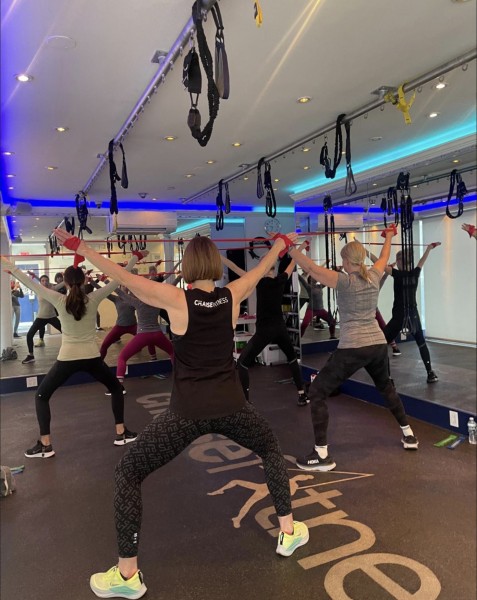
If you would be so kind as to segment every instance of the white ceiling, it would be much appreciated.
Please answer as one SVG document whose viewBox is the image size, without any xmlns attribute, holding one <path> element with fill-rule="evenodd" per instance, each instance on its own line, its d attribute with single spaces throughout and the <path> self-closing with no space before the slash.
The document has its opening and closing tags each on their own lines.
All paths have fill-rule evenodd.
<svg viewBox="0 0 477 600">
<path fill-rule="evenodd" d="M 186 123 L 190 99 L 182 84 L 182 57 L 177 62 L 124 141 L 130 184 L 128 191 L 117 187 L 120 211 L 122 202 L 142 202 L 138 193 L 147 193 L 146 199 L 159 211 L 163 202 L 180 202 L 214 186 L 220 179 L 240 174 L 240 164 L 256 164 L 261 156 L 270 156 L 333 123 L 339 113 L 352 113 L 376 99 L 371 92 L 384 85 L 395 87 L 412 80 L 476 48 L 476 2 L 444 0 L 295 0 L 287 2 L 261 0 L 265 20 L 261 29 L 255 26 L 252 1 L 220 0 L 231 79 L 231 98 L 221 102 L 210 143 L 203 149 L 191 136 Z M 32 216 L 22 218 L 41 235 L 47 235 L 59 215 L 74 214 L 73 196 L 88 183 L 111 139 L 116 136 L 159 67 L 150 61 L 156 50 L 169 51 L 190 18 L 191 0 L 102 0 L 96 3 L 85 0 L 2 0 L 2 120 L 1 149 L 16 153 L 2 159 L 2 190 L 5 201 L 56 201 L 51 209 L 33 208 Z M 354 167 L 371 158 L 376 164 L 382 155 L 442 133 L 450 142 L 452 131 L 475 120 L 476 75 L 474 60 L 464 72 L 460 67 L 445 75 L 446 89 L 435 90 L 437 79 L 422 86 L 411 109 L 412 125 L 405 125 L 402 114 L 389 104 L 354 120 L 352 126 L 352 154 Z M 413 197 L 439 196 L 448 186 L 444 175 L 454 168 L 475 166 L 475 132 L 461 144 L 434 154 L 430 162 L 424 154 L 401 159 L 400 170 L 410 168 L 412 181 L 421 183 Z M 318 155 L 324 139 L 321 135 L 306 154 L 298 149 L 272 161 L 278 208 L 295 204 L 290 196 L 309 180 L 310 186 L 323 177 Z M 229 184 L 233 210 L 245 204 L 263 205 L 255 196 L 256 172 L 249 172 L 247 182 L 240 177 Z M 395 167 L 373 179 L 373 170 L 358 184 L 357 204 L 364 205 L 363 195 L 383 190 L 395 182 Z M 89 199 L 98 203 L 109 200 L 109 175 L 105 167 L 89 192 Z M 183 207 L 179 215 L 187 217 L 194 204 L 215 203 L 215 189 Z M 205 74 L 199 106 L 203 124 L 208 120 Z M 332 191 L 334 200 L 344 200 L 342 170 Z M 210 17 L 204 25 L 209 45 L 213 51 L 215 27 Z M 69 36 L 75 47 L 61 48 L 52 36 Z M 27 71 L 35 79 L 25 84 L 17 83 L 14 74 Z M 464 176 L 468 188 L 475 189 L 475 171 Z M 421 184 L 435 173 L 443 174 L 439 183 Z M 299 96 L 310 96 L 312 101 L 304 106 L 295 102 Z M 54 130 L 60 124 L 70 129 L 61 135 Z M 174 142 L 165 142 L 165 135 L 178 136 Z M 431 110 L 440 113 L 436 119 L 427 118 Z M 331 155 L 335 136 L 328 134 Z M 383 138 L 378 143 L 369 140 L 376 135 Z M 120 168 L 120 153 L 115 154 L 116 165 Z M 59 167 L 53 171 L 45 170 L 48 165 Z M 233 149 L 236 140 L 244 145 Z"/>
</svg>

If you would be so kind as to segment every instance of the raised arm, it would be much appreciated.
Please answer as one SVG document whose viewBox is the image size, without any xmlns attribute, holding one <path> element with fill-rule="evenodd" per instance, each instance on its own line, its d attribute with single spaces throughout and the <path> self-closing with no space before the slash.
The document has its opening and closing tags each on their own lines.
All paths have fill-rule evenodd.
<svg viewBox="0 0 477 600">
<path fill-rule="evenodd" d="M 67 243 L 67 244 L 76 246 L 73 249 L 86 258 L 101 271 L 109 276 L 118 284 L 122 284 L 132 291 L 138 298 L 147 304 L 173 311 L 185 302 L 183 295 L 183 290 L 166 283 L 159 284 L 139 275 L 135 275 L 103 256 L 99 254 L 87 245 L 84 241 L 80 241 L 76 238 L 64 230 L 56 229 L 55 235 L 61 244 Z"/>
<path fill-rule="evenodd" d="M 435 242 L 428 245 L 423 255 L 419 261 L 417 265 L 418 268 L 422 269 L 432 249 L 436 247 L 441 245 L 441 243 L 439 242 Z"/>
<path fill-rule="evenodd" d="M 276 262 L 280 253 L 288 246 L 282 237 L 278 237 L 274 242 L 273 246 L 267 254 L 263 256 L 258 265 L 249 271 L 244 273 L 240 278 L 226 285 L 231 290 L 234 300 L 237 306 L 244 300 L 250 296 L 260 279 L 269 272 Z M 297 233 L 291 233 L 285 236 L 291 244 L 296 243 Z"/>
<path fill-rule="evenodd" d="M 301 253 L 298 249 L 294 249 L 289 252 L 290 255 L 303 270 L 310 274 L 313 278 L 327 286 L 334 288 L 336 287 L 338 280 L 338 273 L 335 271 L 327 269 L 316 264 L 309 258 Z"/>
<path fill-rule="evenodd" d="M 220 255 L 223 264 L 233 271 L 235 273 L 241 277 L 248 273 L 244 270 L 240 268 L 234 263 L 223 255 Z"/>
<path fill-rule="evenodd" d="M 385 240 L 381 250 L 379 258 L 374 262 L 374 268 L 382 275 L 385 271 L 387 275 L 393 271 L 388 265 L 390 255 L 392 238 L 397 234 L 397 228 L 388 228 L 383 231 L 385 231 Z"/>
<path fill-rule="evenodd" d="M 103 287 L 99 287 L 90 294 L 95 297 L 93 298 L 100 301 L 108 297 L 111 293 L 117 289 L 119 285 L 118 281 L 113 280 L 108 283 Z M 130 259 L 125 267 L 119 267 L 123 270 L 130 271 L 138 261 L 138 255 L 133 255 Z"/>
<path fill-rule="evenodd" d="M 37 296 L 45 299 L 54 305 L 57 300 L 62 298 L 62 294 L 44 286 L 39 283 L 12 263 L 2 256 L 1 259 L 3 268 L 30 289 L 35 292 Z"/>
<path fill-rule="evenodd" d="M 296 262 L 292 257 L 292 259 L 287 267 L 284 272 L 285 273 L 287 274 L 288 278 L 291 276 L 296 266 Z M 296 249 L 300 252 L 308 246 L 307 241 L 306 240 L 302 242 L 302 244 Z"/>
</svg>

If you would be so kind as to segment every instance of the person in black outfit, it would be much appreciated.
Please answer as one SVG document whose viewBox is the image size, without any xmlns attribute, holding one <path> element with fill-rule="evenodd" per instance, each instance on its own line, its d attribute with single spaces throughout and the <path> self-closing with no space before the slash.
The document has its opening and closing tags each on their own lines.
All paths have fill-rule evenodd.
<svg viewBox="0 0 477 600">
<path fill-rule="evenodd" d="M 261 277 L 268 272 L 280 252 L 294 243 L 297 234 L 279 237 L 270 251 L 253 270 L 223 288 L 215 287 L 214 282 L 221 279 L 223 270 L 218 249 L 209 238 L 196 237 L 189 241 L 183 257 L 182 269 L 184 280 L 190 284 L 190 289 L 186 290 L 130 274 L 63 230 L 55 230 L 56 238 L 67 247 L 80 253 L 101 270 L 129 289 L 146 304 L 168 310 L 174 345 L 173 383 L 170 408 L 154 418 L 126 452 L 116 468 L 114 505 L 120 562 L 105 573 L 95 573 L 90 580 L 90 588 L 98 597 L 142 597 L 147 590 L 137 564 L 137 558 L 142 516 L 141 484 L 147 476 L 172 460 L 197 438 L 210 433 L 225 435 L 262 458 L 265 477 L 278 517 L 281 529 L 276 552 L 288 557 L 309 539 L 307 526 L 292 519 L 290 486 L 286 467 L 277 439 L 267 422 L 245 398 L 237 380 L 233 357 L 233 336 L 241 302 L 250 295 Z"/>
<path fill-rule="evenodd" d="M 438 381 L 438 377 L 432 368 L 430 355 L 421 325 L 416 298 L 419 276 L 431 250 L 440 245 L 440 241 L 428 245 L 417 265 L 413 270 L 407 270 L 403 262 L 401 250 L 396 255 L 396 264 L 398 268 L 386 267 L 385 273 L 392 276 L 394 280 L 394 300 L 391 319 L 387 324 L 384 330 L 384 334 L 388 343 L 392 342 L 402 330 L 409 330 L 418 346 L 421 358 L 427 371 L 427 383 L 434 383 Z M 374 255 L 367 252 L 373 263 L 378 259 Z"/>
<path fill-rule="evenodd" d="M 296 352 L 289 335 L 284 319 L 282 309 L 282 301 L 284 290 L 293 271 L 296 263 L 292 260 L 283 272 L 277 275 L 275 273 L 276 266 L 272 266 L 268 273 L 259 281 L 256 288 L 257 300 L 257 309 L 256 332 L 242 351 L 237 364 L 240 380 L 247 400 L 249 400 L 249 367 L 253 365 L 257 357 L 268 344 L 276 344 L 286 356 L 294 382 L 298 391 L 298 398 L 297 405 L 306 406 L 309 401 L 305 392 L 300 367 L 297 360 Z M 238 275 L 243 276 L 246 272 L 238 267 L 231 261 L 221 255 L 222 262 Z M 304 242 L 300 248 L 306 247 Z"/>
</svg>

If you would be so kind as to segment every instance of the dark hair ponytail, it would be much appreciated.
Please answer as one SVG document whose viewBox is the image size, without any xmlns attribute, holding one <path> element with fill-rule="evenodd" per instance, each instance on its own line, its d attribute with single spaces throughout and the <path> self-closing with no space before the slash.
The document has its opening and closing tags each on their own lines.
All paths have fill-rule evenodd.
<svg viewBox="0 0 477 600">
<path fill-rule="evenodd" d="M 79 267 L 69 266 L 64 273 L 64 280 L 69 288 L 69 292 L 66 298 L 66 311 L 73 316 L 76 321 L 79 321 L 85 315 L 88 298 L 84 290 L 85 275 L 83 270 Z"/>
</svg>

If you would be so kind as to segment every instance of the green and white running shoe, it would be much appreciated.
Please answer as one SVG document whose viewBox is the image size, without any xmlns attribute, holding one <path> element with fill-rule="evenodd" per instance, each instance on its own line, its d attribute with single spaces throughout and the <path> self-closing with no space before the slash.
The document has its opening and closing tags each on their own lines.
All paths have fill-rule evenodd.
<svg viewBox="0 0 477 600">
<path fill-rule="evenodd" d="M 284 532 L 280 531 L 277 544 L 276 553 L 286 557 L 291 556 L 296 549 L 308 542 L 309 536 L 308 527 L 303 522 L 294 521 L 294 530 L 293 534 L 288 534 Z"/>
<path fill-rule="evenodd" d="M 143 581 L 143 577 L 141 571 L 137 571 L 132 577 L 126 580 L 122 576 L 117 565 L 116 565 L 104 573 L 97 573 L 91 576 L 90 581 L 90 586 L 95 595 L 101 598 L 125 598 L 135 600 L 140 598 L 146 593 L 147 589 Z"/>
</svg>

